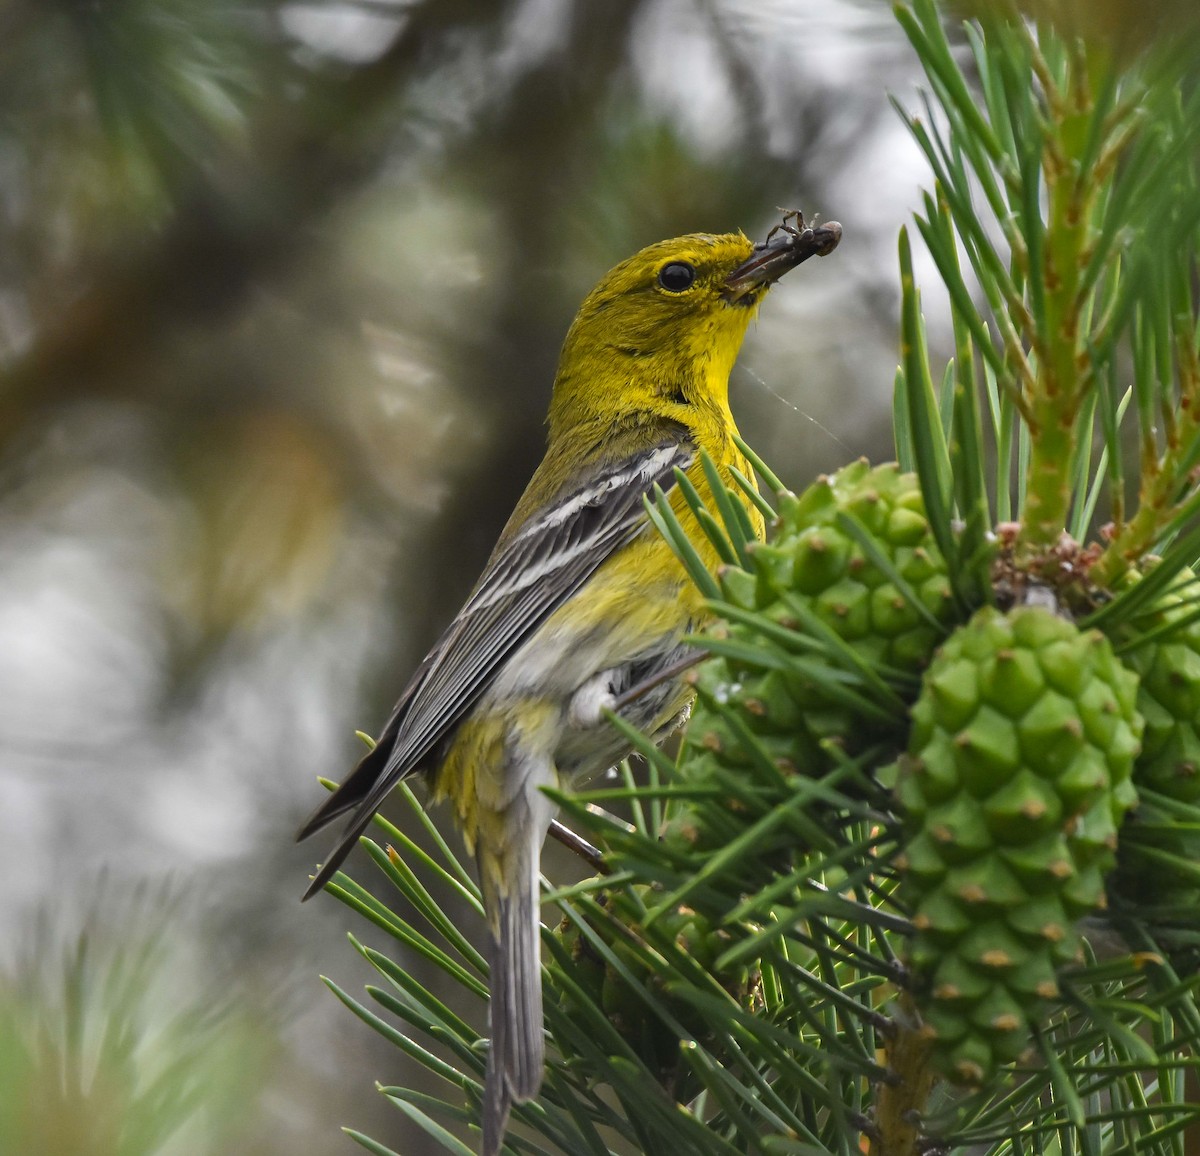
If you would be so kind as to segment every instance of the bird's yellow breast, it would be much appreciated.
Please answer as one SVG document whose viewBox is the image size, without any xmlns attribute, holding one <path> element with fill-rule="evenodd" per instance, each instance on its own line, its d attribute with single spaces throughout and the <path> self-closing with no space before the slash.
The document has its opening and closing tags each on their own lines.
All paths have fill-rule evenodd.
<svg viewBox="0 0 1200 1156">
<path fill-rule="evenodd" d="M 434 794 L 451 802 L 471 850 L 483 845 L 502 858 L 510 809 L 521 804 L 525 773 L 556 774 L 565 754 L 569 772 L 596 772 L 620 760 L 630 749 L 618 731 L 603 717 L 590 724 L 603 734 L 577 735 L 581 725 L 571 717 L 571 704 L 579 689 L 600 673 L 656 657 L 677 654 L 683 637 L 702 628 L 710 616 L 703 597 L 667 543 L 648 522 L 639 536 L 604 562 L 575 596 L 562 605 L 513 653 L 474 708 L 457 727 L 434 775 Z M 677 676 L 658 690 L 653 717 L 639 719 L 642 728 L 652 735 L 678 717 L 692 697 L 689 687 Z M 721 560 L 677 487 L 669 495 L 673 509 L 707 567 L 714 570 Z M 732 465 L 748 476 L 751 468 L 730 440 L 724 439 L 717 467 L 725 484 L 733 486 Z M 694 487 L 715 511 L 702 465 L 698 461 L 687 471 Z M 581 769 L 570 756 L 577 747 L 587 748 L 591 760 Z M 757 533 L 763 532 L 762 518 L 756 508 L 747 507 Z"/>
</svg>

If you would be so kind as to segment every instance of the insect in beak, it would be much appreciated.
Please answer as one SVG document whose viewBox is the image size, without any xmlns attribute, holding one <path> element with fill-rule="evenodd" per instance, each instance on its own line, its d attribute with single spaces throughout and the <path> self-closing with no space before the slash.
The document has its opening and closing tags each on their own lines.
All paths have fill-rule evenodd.
<svg viewBox="0 0 1200 1156">
<path fill-rule="evenodd" d="M 833 220 L 820 225 L 807 225 L 801 211 L 786 211 L 782 221 L 771 229 L 764 241 L 757 244 L 751 257 L 728 276 L 725 283 L 725 299 L 731 303 L 753 303 L 755 290 L 771 285 L 785 274 L 812 256 L 825 256 L 836 248 L 842 236 L 842 226 Z"/>
</svg>

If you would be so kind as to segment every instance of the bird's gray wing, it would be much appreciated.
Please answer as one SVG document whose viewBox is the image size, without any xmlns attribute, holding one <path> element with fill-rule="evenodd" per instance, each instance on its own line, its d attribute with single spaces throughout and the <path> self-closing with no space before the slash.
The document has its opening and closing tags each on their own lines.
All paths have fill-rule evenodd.
<svg viewBox="0 0 1200 1156">
<path fill-rule="evenodd" d="M 599 471 L 540 515 L 531 518 L 493 558 L 472 595 L 418 669 L 398 703 L 376 747 L 364 757 L 350 775 L 301 828 L 297 839 L 305 838 L 349 810 L 354 814 L 304 897 L 314 894 L 330 879 L 386 796 L 399 781 L 417 769 L 446 734 L 469 710 L 505 662 L 549 615 L 568 600 L 603 562 L 645 527 L 643 500 L 656 486 L 673 487 L 675 468 L 686 468 L 695 458 L 694 446 L 686 440 L 675 439 L 650 446 L 638 455 Z"/>
</svg>

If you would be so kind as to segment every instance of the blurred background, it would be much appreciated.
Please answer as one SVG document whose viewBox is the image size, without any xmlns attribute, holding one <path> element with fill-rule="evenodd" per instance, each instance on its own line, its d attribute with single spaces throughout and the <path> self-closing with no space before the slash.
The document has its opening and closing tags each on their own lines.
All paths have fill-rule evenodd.
<svg viewBox="0 0 1200 1156">
<path fill-rule="evenodd" d="M 322 795 L 316 776 L 340 777 L 360 753 L 354 730 L 376 731 L 412 668 L 462 600 L 542 451 L 542 422 L 560 343 L 579 300 L 608 267 L 646 243 L 688 231 L 766 232 L 783 206 L 842 221 L 846 236 L 835 256 L 807 264 L 773 292 L 733 374 L 732 401 L 745 436 L 794 487 L 859 455 L 890 458 L 890 390 L 897 356 L 895 242 L 925 171 L 887 102 L 890 92 L 911 104 L 917 66 L 882 0 L 203 0 L 0 0 L 0 863 L 0 1151 L 18 1153 L 340 1153 L 356 1150 L 342 1124 L 416 1156 L 425 1151 L 374 1087 L 404 1081 L 396 1052 L 348 1014 L 318 980 L 323 972 L 354 992 L 371 976 L 344 936 L 355 920 L 329 897 L 297 903 L 323 845 L 294 846 L 291 833 Z M 356 853 L 349 870 L 365 880 L 374 873 Z"/>
</svg>

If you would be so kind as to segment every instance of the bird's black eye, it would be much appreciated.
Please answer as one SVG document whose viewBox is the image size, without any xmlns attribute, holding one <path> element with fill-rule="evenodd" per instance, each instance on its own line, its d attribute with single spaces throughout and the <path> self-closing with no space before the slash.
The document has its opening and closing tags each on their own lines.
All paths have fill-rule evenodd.
<svg viewBox="0 0 1200 1156">
<path fill-rule="evenodd" d="M 681 293 L 690 288 L 696 278 L 696 271 L 692 265 L 684 262 L 673 262 L 666 265 L 658 272 L 658 283 L 664 289 L 673 293 Z"/>
</svg>

